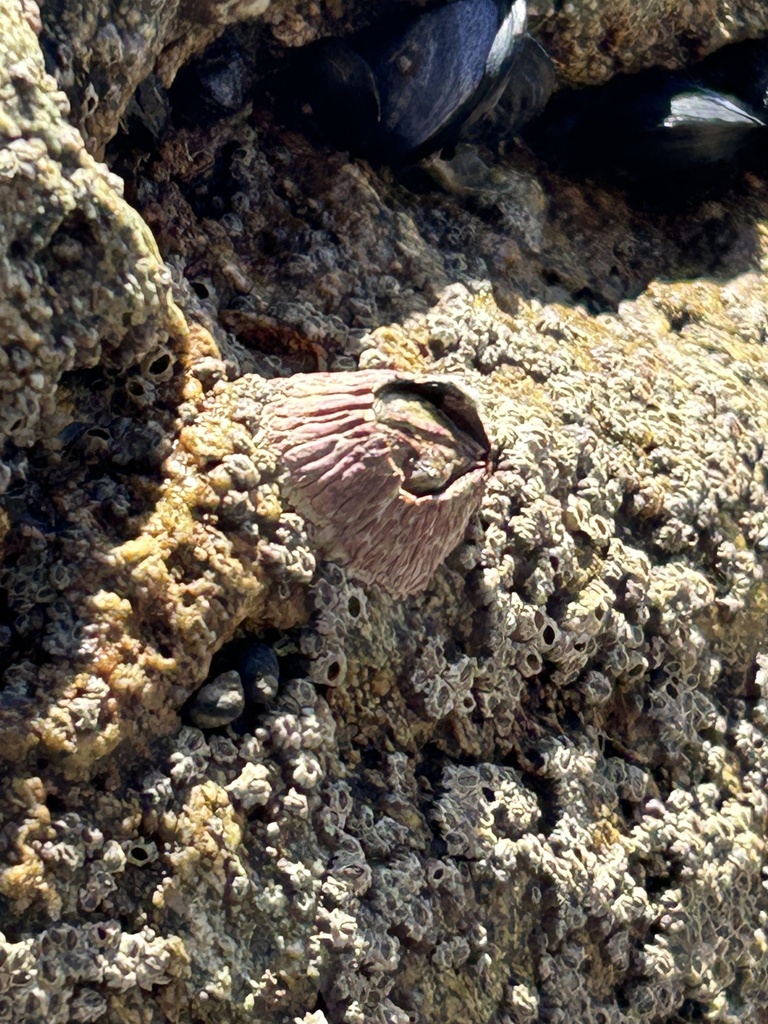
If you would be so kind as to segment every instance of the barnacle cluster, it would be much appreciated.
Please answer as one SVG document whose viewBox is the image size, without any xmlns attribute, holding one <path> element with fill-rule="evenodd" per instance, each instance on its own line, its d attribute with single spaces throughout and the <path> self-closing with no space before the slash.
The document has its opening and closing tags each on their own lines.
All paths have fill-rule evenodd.
<svg viewBox="0 0 768 1024">
<path fill-rule="evenodd" d="M 77 925 L 52 925 L 38 934 L 35 939 L 0 943 L 3 962 L 0 973 L 6 991 L 9 985 L 13 987 L 13 998 L 0 996 L 0 1020 L 28 1024 L 45 1019 L 55 1024 L 98 1021 L 108 1012 L 109 993 L 121 993 L 134 990 L 149 992 L 156 986 L 167 986 L 187 971 L 187 962 L 180 939 L 159 937 L 149 927 L 134 933 L 126 932 L 116 920 Z"/>
<path fill-rule="evenodd" d="M 221 22 L 264 6 L 220 4 L 198 36 L 164 6 L 136 4 L 130 15 L 61 2 L 56 26 L 37 25 L 32 3 L 0 6 L 0 91 L 19 128 L 2 121 L 0 271 L 13 283 L 3 307 L 14 407 L 31 411 L 2 452 L 12 474 L 0 511 L 0 745 L 5 783 L 0 794 L 0 1019 L 17 1022 L 175 1020 L 325 1024 L 592 1022 L 762 1021 L 768 984 L 765 880 L 768 760 L 766 413 L 764 232 L 768 203 L 759 179 L 676 223 L 629 212 L 616 194 L 520 187 L 532 201 L 515 222 L 482 205 L 411 193 L 363 163 L 318 151 L 264 116 L 176 127 L 126 190 L 155 228 L 165 265 L 140 219 L 62 120 L 63 101 L 43 74 L 36 30 L 76 104 L 72 116 L 100 146 L 143 69 L 168 70 Z M 343 421 L 353 395 L 366 411 L 361 434 L 395 481 L 394 503 L 433 502 L 473 478 L 471 507 L 437 559 L 433 536 L 418 549 L 420 584 L 394 593 L 341 550 L 356 527 L 337 490 L 330 515 L 300 462 L 285 470 L 303 426 L 315 441 L 332 382 Z M 617 59 L 628 65 L 676 56 L 682 32 L 705 50 L 729 33 L 765 33 L 767 16 L 750 3 L 705 10 L 668 1 L 641 8 L 605 4 L 539 4 L 540 30 L 572 81 L 600 78 Z M 275 2 L 256 31 L 295 47 L 339 30 L 337 8 Z M 618 57 L 603 45 L 621 27 Z M 363 6 L 348 2 L 342 13 L 354 23 Z"/>
</svg>

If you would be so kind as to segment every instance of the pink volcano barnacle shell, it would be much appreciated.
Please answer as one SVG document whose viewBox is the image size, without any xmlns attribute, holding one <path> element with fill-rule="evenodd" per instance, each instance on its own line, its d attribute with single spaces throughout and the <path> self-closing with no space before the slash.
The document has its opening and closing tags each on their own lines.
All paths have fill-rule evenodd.
<svg viewBox="0 0 768 1024">
<path fill-rule="evenodd" d="M 462 539 L 470 517 L 479 507 L 489 466 L 490 444 L 473 397 L 449 377 L 405 375 L 388 369 L 353 372 L 301 374 L 274 382 L 274 394 L 264 410 L 265 437 L 281 459 L 283 494 L 310 525 L 314 542 L 322 556 L 348 566 L 352 575 L 399 597 L 424 590 L 441 562 Z"/>
</svg>

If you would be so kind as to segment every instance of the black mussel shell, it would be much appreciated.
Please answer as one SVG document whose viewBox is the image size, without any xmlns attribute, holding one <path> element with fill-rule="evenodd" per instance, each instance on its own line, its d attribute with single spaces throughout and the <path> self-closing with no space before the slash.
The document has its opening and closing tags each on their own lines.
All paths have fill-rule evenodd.
<svg viewBox="0 0 768 1024">
<path fill-rule="evenodd" d="M 363 50 L 377 82 L 381 106 L 381 123 L 376 135 L 374 156 L 390 164 L 414 160 L 454 145 L 463 129 L 481 117 L 497 102 L 508 81 L 516 53 L 525 28 L 525 2 L 499 3 L 495 0 L 454 0 L 450 3 L 421 14 L 401 32 Z"/>
<path fill-rule="evenodd" d="M 768 37 L 734 44 L 721 48 L 694 67 L 692 71 L 697 81 L 709 88 L 735 97 L 764 116 L 768 111 Z"/>
<path fill-rule="evenodd" d="M 170 97 L 174 118 L 183 124 L 192 125 L 211 124 L 242 109 L 253 89 L 253 76 L 251 64 L 247 54 L 226 37 L 209 47 L 200 57 L 193 60 L 179 71 L 170 90 Z"/>
<path fill-rule="evenodd" d="M 136 146 L 151 149 L 163 138 L 170 118 L 170 103 L 167 92 L 157 75 L 151 74 L 140 83 L 130 100 L 121 120 L 121 130 L 128 136 Z"/>
<path fill-rule="evenodd" d="M 690 75 L 654 69 L 631 76 L 619 76 L 604 86 L 558 94 L 526 135 L 534 150 L 565 171 L 609 176 L 616 174 L 631 181 L 658 180 L 732 165 L 757 135 L 762 136 L 766 126 L 758 111 L 737 98 L 706 87 Z"/>
<path fill-rule="evenodd" d="M 696 86 L 684 86 L 669 99 L 669 112 L 659 126 L 648 129 L 649 139 L 659 147 L 658 163 L 677 169 L 684 169 L 731 161 L 754 134 L 765 129 L 765 124 L 756 113 L 733 97 Z"/>
<path fill-rule="evenodd" d="M 250 702 L 263 703 L 273 698 L 277 691 L 280 669 L 279 661 L 273 647 L 255 640 L 250 639 L 243 642 L 237 650 L 237 667 L 243 684 L 246 700 Z"/>
<path fill-rule="evenodd" d="M 380 115 L 379 93 L 370 65 L 350 43 L 338 38 L 326 38 L 290 53 L 283 66 L 268 84 L 278 115 L 290 126 L 302 131 L 311 139 L 359 154 L 367 151 L 379 129 Z"/>
<path fill-rule="evenodd" d="M 557 81 L 553 63 L 543 48 L 531 35 L 525 34 L 519 42 L 509 83 L 499 103 L 498 114 L 505 126 L 505 134 L 510 135 L 516 134 L 543 111 L 556 88 Z"/>
<path fill-rule="evenodd" d="M 315 139 L 392 166 L 411 165 L 430 154 L 451 149 L 466 128 L 486 114 L 497 102 L 512 78 L 514 84 L 508 105 L 514 125 L 522 124 L 543 107 L 554 86 L 553 66 L 542 49 L 525 34 L 526 0 L 454 0 L 395 22 L 380 23 L 351 40 L 327 39 L 293 52 L 266 86 L 280 117 Z"/>
</svg>

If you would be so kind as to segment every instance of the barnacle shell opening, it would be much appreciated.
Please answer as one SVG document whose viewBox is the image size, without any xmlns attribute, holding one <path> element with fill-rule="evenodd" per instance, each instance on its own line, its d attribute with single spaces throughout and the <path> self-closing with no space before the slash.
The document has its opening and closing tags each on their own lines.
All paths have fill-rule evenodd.
<svg viewBox="0 0 768 1024">
<path fill-rule="evenodd" d="M 399 597 L 425 590 L 438 565 L 463 537 L 469 519 L 479 506 L 490 460 L 490 444 L 473 395 L 449 378 L 409 376 L 386 369 L 347 373 L 316 373 L 274 382 L 274 396 L 265 409 L 264 426 L 267 440 L 278 454 L 283 475 L 282 486 L 289 501 L 308 522 L 321 555 L 349 566 L 352 575 Z"/>
</svg>

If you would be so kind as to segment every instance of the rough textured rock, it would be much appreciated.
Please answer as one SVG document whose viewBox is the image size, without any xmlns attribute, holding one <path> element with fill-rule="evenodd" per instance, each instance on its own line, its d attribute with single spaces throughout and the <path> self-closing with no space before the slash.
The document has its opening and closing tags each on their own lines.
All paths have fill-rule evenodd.
<svg viewBox="0 0 768 1024">
<path fill-rule="evenodd" d="M 733 41 L 766 33 L 766 10 L 760 0 L 747 0 L 731 4 L 713 0 L 696 0 L 681 5 L 673 0 L 652 0 L 639 6 L 630 0 L 602 3 L 592 0 L 562 4 L 548 0 L 529 4 L 530 12 L 541 16 L 541 39 L 555 56 L 563 78 L 571 84 L 594 84 L 607 78 L 617 71 L 635 71 L 651 65 L 679 66 Z"/>
<path fill-rule="evenodd" d="M 0 7 L 0 244 L 4 493 L 0 513 L 0 757 L 0 1021 L 327 1024 L 590 1022 L 767 1022 L 765 843 L 768 774 L 767 465 L 768 185 L 751 174 L 723 194 L 670 213 L 555 175 L 509 139 L 485 148 L 487 187 L 469 199 L 410 191 L 390 175 L 308 143 L 258 106 L 202 124 L 171 120 L 159 147 L 142 152 L 123 138 L 114 153 L 130 199 L 67 123 L 67 101 L 44 71 L 34 7 L 13 1 Z M 264 410 L 291 390 L 291 374 L 359 370 L 458 379 L 477 395 L 495 454 L 478 513 L 425 590 L 399 600 L 323 557 L 281 465 Z M 223 25 L 259 10 L 222 4 L 194 8 L 209 27 L 198 38 L 172 3 L 130 7 L 53 4 L 43 8 L 43 46 L 95 154 L 107 143 L 134 88 L 152 67 L 165 77 Z M 540 5 L 536 27 L 573 79 L 596 81 L 618 68 L 700 54 L 730 36 L 768 31 L 763 4 L 627 4 Z M 356 27 L 360 6 L 275 3 L 260 22 L 237 29 L 267 62 L 277 47 Z M 238 673 L 249 704 L 229 729 L 188 725 L 195 690 L 226 673 Z"/>
<path fill-rule="evenodd" d="M 159 349 L 161 332 L 167 326 L 170 277 L 145 222 L 122 199 L 122 182 L 89 156 L 77 131 L 67 123 L 68 102 L 44 71 L 41 50 L 22 9 L 14 2 L 3 13 L 5 39 L 0 75 L 2 101 L 0 187 L 0 214 L 3 224 L 0 276 L 0 324 L 4 340 L 2 362 L 2 410 L 0 414 L 0 443 L 10 440 L 28 447 L 40 433 L 40 420 L 57 416 L 56 389 L 63 372 L 97 366 L 101 362 L 122 368 Z M 7 468 L 0 469 L 0 482 L 7 485 Z"/>
</svg>

